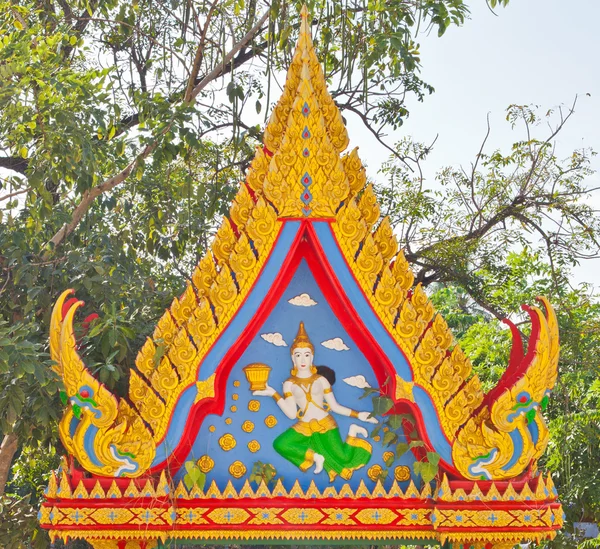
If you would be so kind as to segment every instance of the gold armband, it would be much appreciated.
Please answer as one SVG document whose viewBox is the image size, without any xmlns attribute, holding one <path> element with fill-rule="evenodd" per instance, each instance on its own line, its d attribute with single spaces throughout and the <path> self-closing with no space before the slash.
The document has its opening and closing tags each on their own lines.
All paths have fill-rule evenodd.
<svg viewBox="0 0 600 549">
<path fill-rule="evenodd" d="M 272 396 L 272 397 L 276 403 L 277 402 L 281 399 L 282 399 L 281 395 L 277 392 L 273 392 L 275 393 Z"/>
<path fill-rule="evenodd" d="M 284 392 L 284 398 L 287 398 L 293 396 L 292 393 L 293 392 Z"/>
<path fill-rule="evenodd" d="M 358 419 L 358 412 L 354 410 L 351 410 L 349 416 L 350 417 Z"/>
<path fill-rule="evenodd" d="M 327 387 L 329 388 L 324 389 L 324 394 L 328 394 L 333 392 L 332 391 L 331 387 Z"/>
</svg>

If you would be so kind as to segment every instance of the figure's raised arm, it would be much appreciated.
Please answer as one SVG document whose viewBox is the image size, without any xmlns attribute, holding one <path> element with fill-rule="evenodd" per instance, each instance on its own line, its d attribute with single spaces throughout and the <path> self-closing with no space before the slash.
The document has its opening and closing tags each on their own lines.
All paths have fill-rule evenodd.
<svg viewBox="0 0 600 549">
<path fill-rule="evenodd" d="M 273 398 L 279 407 L 288 418 L 292 419 L 296 418 L 296 412 L 297 406 L 291 390 L 291 383 L 287 381 L 283 384 L 284 397 L 282 396 L 273 388 L 267 384 L 266 389 L 253 391 L 253 396 L 269 396 Z"/>
<path fill-rule="evenodd" d="M 366 411 L 358 412 L 342 405 L 338 403 L 333 393 L 331 385 L 327 379 L 321 378 L 325 400 L 333 412 L 343 416 L 352 417 L 364 422 L 373 423 L 378 423 L 377 419 L 373 417 L 369 417 L 371 413 Z"/>
</svg>

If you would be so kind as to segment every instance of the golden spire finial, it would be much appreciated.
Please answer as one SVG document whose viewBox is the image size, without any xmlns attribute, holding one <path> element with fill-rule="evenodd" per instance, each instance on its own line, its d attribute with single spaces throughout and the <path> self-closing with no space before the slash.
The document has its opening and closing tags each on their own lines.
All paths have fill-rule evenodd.
<svg viewBox="0 0 600 549">
<path fill-rule="evenodd" d="M 272 154 L 268 173 L 262 189 L 269 202 L 274 205 L 280 217 L 305 217 L 332 218 L 352 191 L 339 154 L 348 146 L 348 138 L 341 114 L 327 90 L 325 78 L 312 42 L 308 9 L 304 6 L 301 11 L 301 25 L 296 49 L 288 72 L 283 94 L 274 109 L 265 131 L 264 143 L 268 153 Z"/>
<path fill-rule="evenodd" d="M 290 350 L 292 354 L 296 348 L 310 348 L 314 355 L 314 346 L 311 341 L 306 332 L 303 322 L 301 320 L 297 334 L 292 344 Z"/>
</svg>

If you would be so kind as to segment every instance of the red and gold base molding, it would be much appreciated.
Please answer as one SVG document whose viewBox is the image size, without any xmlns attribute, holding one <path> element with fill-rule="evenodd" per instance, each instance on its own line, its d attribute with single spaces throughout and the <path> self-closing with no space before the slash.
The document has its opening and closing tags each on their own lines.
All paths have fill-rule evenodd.
<svg viewBox="0 0 600 549">
<path fill-rule="evenodd" d="M 346 484 L 340 491 L 330 487 L 321 493 L 313 483 L 306 491 L 297 484 L 287 492 L 279 481 L 271 490 L 264 483 L 254 490 L 248 482 L 237 492 L 230 483 L 221 492 L 213 482 L 205 493 L 196 488 L 189 491 L 181 483 L 174 489 L 163 474 L 158 480 L 82 479 L 73 487 L 66 472 L 61 472 L 60 480 L 52 476 L 40 515 L 40 522 L 56 538 L 84 538 L 99 548 L 129 548 L 151 549 L 156 540 L 178 539 L 255 541 L 284 539 L 293 540 L 429 540 L 456 544 L 485 542 L 492 545 L 553 538 L 563 521 L 561 505 L 556 501 L 556 493 L 551 479 L 540 476 L 528 482 L 514 483 L 450 483 L 445 476 L 433 493 L 429 484 L 419 491 L 411 481 L 403 491 L 395 481 L 387 491 L 379 483 L 370 491 L 363 483 L 354 492 Z"/>
</svg>

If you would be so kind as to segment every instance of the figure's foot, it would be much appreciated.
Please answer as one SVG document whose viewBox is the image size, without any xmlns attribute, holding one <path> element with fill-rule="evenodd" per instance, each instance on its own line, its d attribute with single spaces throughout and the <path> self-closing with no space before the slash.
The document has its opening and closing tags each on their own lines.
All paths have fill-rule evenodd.
<svg viewBox="0 0 600 549">
<path fill-rule="evenodd" d="M 355 437 L 359 435 L 365 438 L 367 438 L 368 434 L 367 430 L 363 427 L 356 424 L 351 424 L 348 431 L 348 436 L 353 437 Z"/>
<path fill-rule="evenodd" d="M 315 464 L 314 474 L 316 474 L 320 473 L 323 469 L 325 458 L 321 455 L 317 453 L 315 453 L 313 457 Z"/>
</svg>

